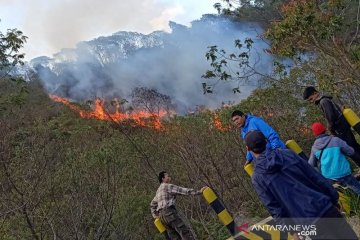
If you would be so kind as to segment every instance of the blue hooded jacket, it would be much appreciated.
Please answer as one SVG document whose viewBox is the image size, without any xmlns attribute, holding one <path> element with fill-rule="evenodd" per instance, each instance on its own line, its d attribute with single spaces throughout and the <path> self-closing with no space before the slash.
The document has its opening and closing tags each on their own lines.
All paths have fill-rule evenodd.
<svg viewBox="0 0 360 240">
<path fill-rule="evenodd" d="M 321 161 L 320 166 L 322 175 L 326 178 L 335 180 L 349 175 L 351 174 L 350 164 L 344 155 L 351 156 L 354 154 L 354 149 L 348 145 L 341 139 L 337 137 L 330 136 L 327 134 L 320 134 L 316 139 L 312 147 L 310 156 L 309 160 L 309 164 L 315 167 L 317 166 L 317 163 L 322 151 Z"/>
<path fill-rule="evenodd" d="M 267 150 L 261 154 L 255 162 L 255 166 L 254 173 L 252 177 L 252 182 L 259 197 L 264 205 L 278 224 L 287 224 L 289 219 L 296 224 L 312 224 L 334 205 L 338 200 L 338 193 L 326 179 L 305 161 L 291 150 L 283 149 L 278 149 L 274 150 Z"/>
<path fill-rule="evenodd" d="M 251 131 L 257 130 L 262 132 L 267 139 L 268 140 L 267 149 L 273 149 L 280 148 L 284 149 L 286 148 L 285 144 L 281 141 L 279 136 L 275 130 L 271 127 L 261 118 L 251 115 L 246 115 L 246 119 L 244 125 L 241 129 L 241 135 L 242 139 L 245 139 L 246 134 Z M 249 161 L 255 160 L 252 154 L 248 151 L 247 152 L 246 159 Z"/>
</svg>

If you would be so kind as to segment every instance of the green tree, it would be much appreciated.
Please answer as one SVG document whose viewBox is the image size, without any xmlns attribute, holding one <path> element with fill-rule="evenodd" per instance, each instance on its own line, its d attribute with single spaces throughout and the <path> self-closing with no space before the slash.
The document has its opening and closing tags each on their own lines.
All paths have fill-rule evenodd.
<svg viewBox="0 0 360 240">
<path fill-rule="evenodd" d="M 311 0 L 302 0 L 300 1 L 292 1 L 282 6 L 281 10 L 283 18 L 281 21 L 273 22 L 265 35 L 271 42 L 270 52 L 275 54 L 292 58 L 295 63 L 289 83 L 299 85 L 308 83 L 317 84 L 320 88 L 328 91 L 334 94 L 344 102 L 342 103 L 356 107 L 359 103 L 356 97 L 360 90 L 360 83 L 357 78 L 360 74 L 360 64 L 359 17 L 360 1 L 340 0 L 319 1 Z"/>
<path fill-rule="evenodd" d="M 210 46 L 206 56 L 207 60 L 210 61 L 211 69 L 206 71 L 207 72 L 201 76 L 208 81 L 202 83 L 203 91 L 204 94 L 208 93 L 212 93 L 214 88 L 219 82 L 218 80 L 225 82 L 226 81 L 234 83 L 232 90 L 235 93 L 240 93 L 240 87 L 254 81 L 258 78 L 269 79 L 274 79 L 271 75 L 261 72 L 256 65 L 261 61 L 261 55 L 256 52 L 252 51 L 253 40 L 251 38 L 247 38 L 243 41 L 239 40 L 235 40 L 235 46 L 236 52 L 228 53 L 223 49 L 219 50 L 218 46 Z M 214 79 L 216 81 L 210 81 Z"/>
<path fill-rule="evenodd" d="M 262 60 L 262 54 L 260 54 L 253 49 L 253 40 L 249 38 L 235 40 L 235 48 L 233 52 L 226 51 L 218 46 L 210 46 L 206 56 L 207 60 L 210 61 L 211 68 L 201 77 L 207 79 L 207 81 L 202 83 L 204 94 L 213 92 L 215 85 L 221 82 L 232 82 L 232 91 L 235 93 L 240 93 L 241 86 L 251 83 L 253 85 L 258 79 L 262 79 L 262 83 L 268 80 L 278 80 L 271 74 L 262 72 L 256 67 Z M 219 13 L 230 17 L 233 21 L 250 22 L 254 22 L 261 26 L 263 29 L 267 29 L 272 21 L 277 21 L 281 19 L 280 11 L 279 13 L 278 7 L 289 1 L 283 0 L 257 0 L 253 1 L 245 0 L 223 0 L 223 5 L 220 3 L 213 4 Z M 275 63 L 276 67 L 281 67 L 281 64 Z"/>
<path fill-rule="evenodd" d="M 226 15 L 231 16 L 235 19 L 241 21 L 251 21 L 259 23 L 263 27 L 267 27 L 271 21 L 273 21 L 281 19 L 281 15 L 278 9 L 283 4 L 290 0 L 251 0 L 253 1 L 245 0 L 221 0 L 225 4 L 218 3 L 214 4 L 214 8 L 216 8 L 219 13 Z"/>
<path fill-rule="evenodd" d="M 27 38 L 22 32 L 16 29 L 9 29 L 4 33 L 0 32 L 0 79 L 8 75 L 12 68 L 14 66 L 18 64 L 23 64 L 23 61 L 25 54 L 19 52 L 20 50 L 26 42 Z"/>
<path fill-rule="evenodd" d="M 265 50 L 275 57 L 273 76 L 261 76 L 267 82 L 267 86 L 275 84 L 279 87 L 286 88 L 300 97 L 303 87 L 310 84 L 318 86 L 320 90 L 325 90 L 338 98 L 343 105 L 347 105 L 359 110 L 360 100 L 356 97 L 360 91 L 360 83 L 358 79 L 360 72 L 360 43 L 359 39 L 360 21 L 360 1 L 346 0 L 308 0 L 272 1 L 268 0 L 250 1 L 243 0 L 237 1 L 224 0 L 228 7 L 223 9 L 220 3 L 214 6 L 221 12 L 230 16 L 239 21 L 250 20 L 261 24 L 265 30 L 263 38 L 269 42 L 269 48 Z M 210 65 L 213 69 L 204 74 L 204 78 L 216 78 L 222 80 L 235 80 L 241 83 L 249 75 L 239 74 L 254 66 L 241 64 L 237 68 L 229 69 L 230 63 L 237 54 L 221 52 L 217 47 L 210 47 L 206 57 L 211 61 Z M 203 82 L 204 92 L 212 92 L 211 85 Z M 242 55 L 246 57 L 252 55 L 252 50 L 247 52 L 243 51 Z M 292 62 L 286 67 L 284 62 Z M 261 19 L 260 15 L 267 16 Z M 234 92 L 239 89 L 235 87 Z"/>
</svg>

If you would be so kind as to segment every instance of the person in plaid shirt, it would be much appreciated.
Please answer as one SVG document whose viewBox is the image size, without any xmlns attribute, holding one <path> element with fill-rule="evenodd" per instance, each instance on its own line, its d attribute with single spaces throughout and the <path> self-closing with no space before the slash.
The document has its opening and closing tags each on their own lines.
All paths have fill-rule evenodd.
<svg viewBox="0 0 360 240">
<path fill-rule="evenodd" d="M 181 239 L 188 240 L 195 239 L 189 228 L 183 221 L 179 216 L 175 207 L 175 201 L 177 195 L 197 195 L 201 194 L 206 187 L 201 188 L 201 190 L 196 190 L 182 187 L 170 184 L 171 178 L 167 172 L 163 171 L 159 173 L 158 178 L 160 185 L 150 205 L 151 209 L 151 213 L 154 218 L 159 218 L 166 228 L 168 232 L 170 239 Z"/>
</svg>

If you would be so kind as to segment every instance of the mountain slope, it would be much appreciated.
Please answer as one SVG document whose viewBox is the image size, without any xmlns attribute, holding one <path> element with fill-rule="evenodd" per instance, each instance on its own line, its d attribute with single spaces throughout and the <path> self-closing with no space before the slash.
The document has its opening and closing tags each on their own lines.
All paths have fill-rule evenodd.
<svg viewBox="0 0 360 240">
<path fill-rule="evenodd" d="M 262 53 L 267 44 L 258 38 L 258 34 L 262 31 L 256 24 L 234 22 L 226 18 L 212 15 L 205 15 L 199 20 L 193 21 L 190 28 L 170 21 L 171 33 L 157 31 L 147 35 L 133 32 L 117 32 L 110 36 L 96 38 L 90 41 L 81 42 L 73 49 L 64 49 L 57 53 L 52 58 L 46 57 L 41 57 L 31 60 L 30 65 L 39 75 L 47 90 L 51 93 L 81 101 L 98 97 L 110 98 L 115 97 L 129 98 L 131 91 L 136 87 L 154 88 L 164 94 L 169 95 L 177 106 L 179 111 L 186 111 L 195 106 L 204 105 L 208 107 L 220 106 L 221 102 L 238 100 L 247 96 L 257 83 L 255 78 L 249 83 L 241 88 L 242 94 L 238 95 L 229 94 L 233 86 L 229 84 L 219 85 L 212 96 L 202 94 L 201 75 L 209 68 L 209 64 L 206 60 L 205 55 L 208 46 L 218 45 L 230 51 L 234 50 L 234 40 L 249 37 L 255 41 L 254 46 L 257 55 L 249 60 L 255 62 L 260 55 L 260 61 L 256 67 L 265 73 L 270 72 L 270 57 Z"/>
</svg>

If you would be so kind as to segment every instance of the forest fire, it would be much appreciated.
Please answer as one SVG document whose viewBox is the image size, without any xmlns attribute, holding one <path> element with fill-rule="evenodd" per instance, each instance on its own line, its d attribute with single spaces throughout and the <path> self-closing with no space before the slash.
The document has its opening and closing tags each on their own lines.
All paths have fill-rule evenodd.
<svg viewBox="0 0 360 240">
<path fill-rule="evenodd" d="M 215 127 L 217 129 L 221 131 L 226 131 L 230 129 L 230 127 L 229 126 L 225 126 L 222 122 L 219 116 L 217 116 L 219 115 L 215 113 L 213 119 L 213 124 Z"/>
<path fill-rule="evenodd" d="M 73 111 L 77 112 L 82 118 L 96 119 L 120 122 L 128 120 L 132 120 L 139 126 L 148 126 L 152 127 L 156 129 L 161 129 L 162 125 L 161 124 L 160 118 L 166 116 L 166 111 L 159 111 L 159 113 L 153 113 L 145 111 L 137 111 L 135 110 L 130 113 L 124 113 L 120 111 L 120 103 L 116 99 L 114 100 L 115 104 L 115 112 L 111 113 L 105 110 L 104 100 L 100 99 L 96 99 L 94 108 L 92 111 L 88 111 L 84 110 L 72 103 L 68 99 L 53 95 L 48 95 L 53 101 L 62 103 L 67 106 Z"/>
</svg>

